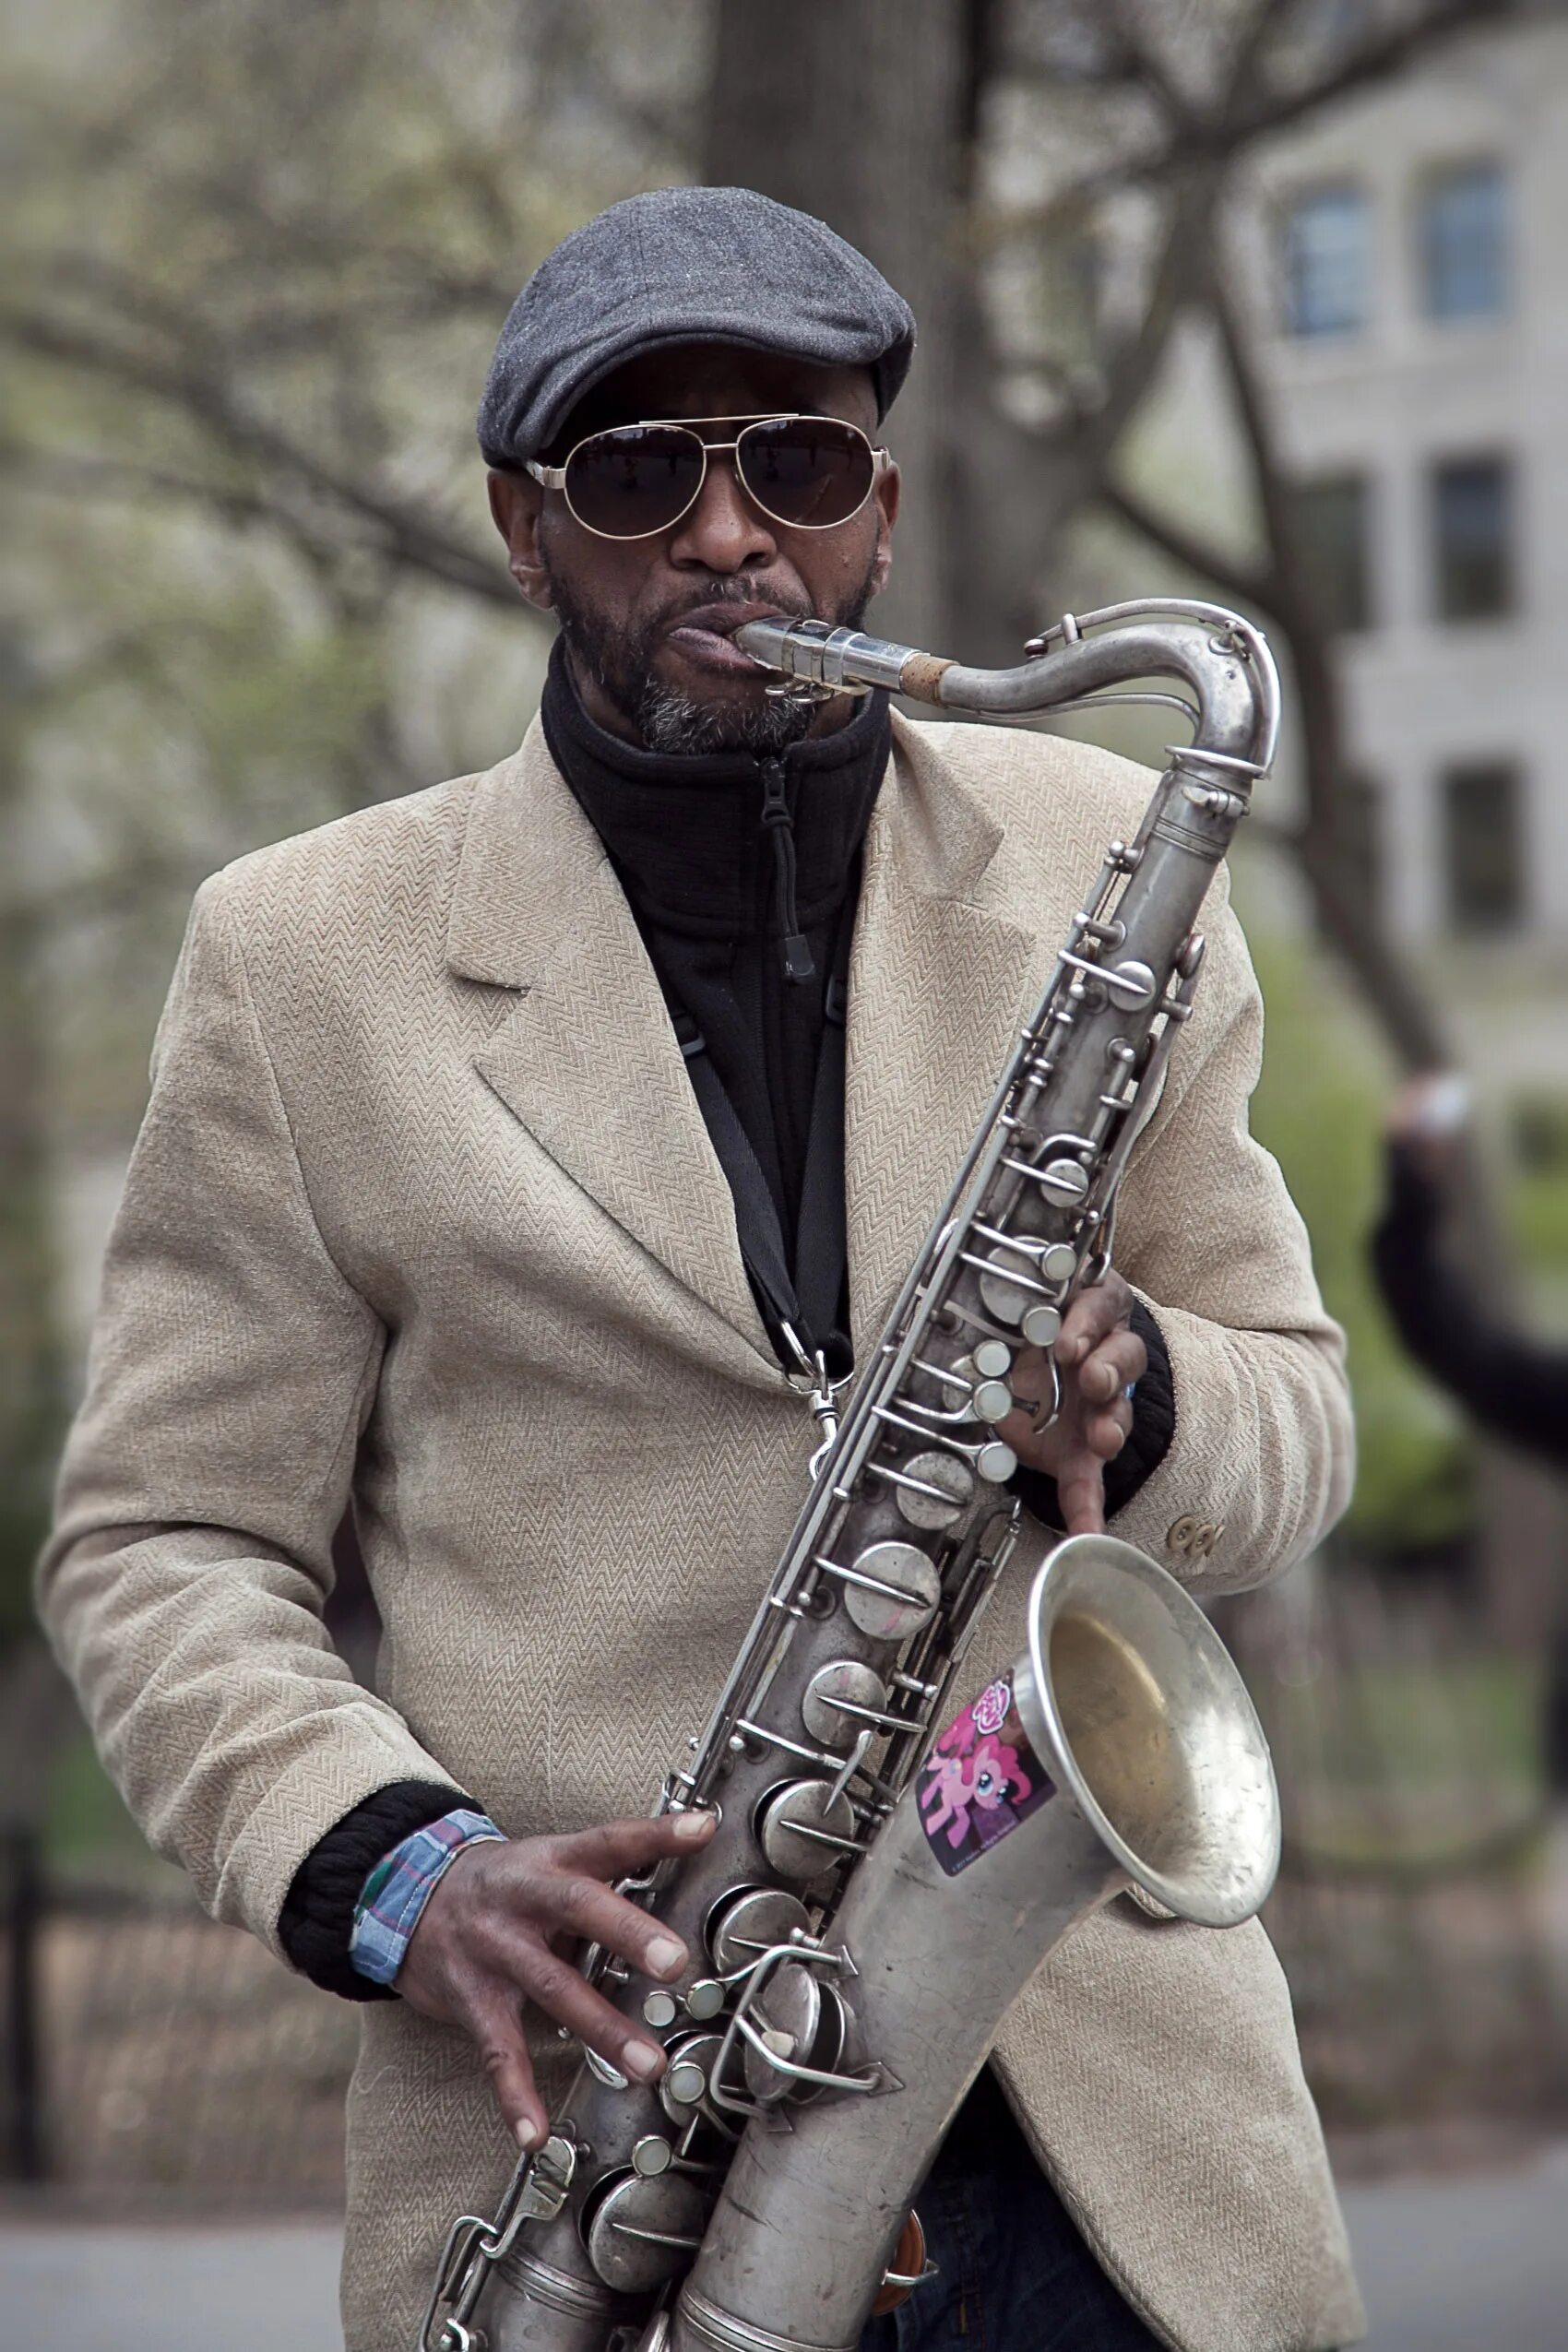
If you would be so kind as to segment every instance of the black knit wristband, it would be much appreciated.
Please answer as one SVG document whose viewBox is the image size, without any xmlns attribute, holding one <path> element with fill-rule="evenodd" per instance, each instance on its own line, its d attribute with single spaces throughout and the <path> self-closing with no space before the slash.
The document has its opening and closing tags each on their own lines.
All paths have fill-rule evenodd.
<svg viewBox="0 0 1568 2352">
<path fill-rule="evenodd" d="M 388 1785 L 361 1802 L 325 1834 L 297 1870 L 279 1914 L 279 1936 L 291 1965 L 322 1988 L 353 2002 L 394 1998 L 393 1990 L 361 1975 L 349 1957 L 355 1907 L 368 1872 L 406 1837 L 472 1800 L 450 1784 L 407 1781 Z"/>
</svg>

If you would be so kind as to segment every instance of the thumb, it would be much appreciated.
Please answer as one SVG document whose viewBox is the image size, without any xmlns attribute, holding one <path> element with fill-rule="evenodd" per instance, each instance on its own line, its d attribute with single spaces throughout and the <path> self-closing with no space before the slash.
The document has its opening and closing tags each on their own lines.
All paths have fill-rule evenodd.
<svg viewBox="0 0 1568 2352">
<path fill-rule="evenodd" d="M 1103 1466 L 1099 1457 L 1085 1449 L 1076 1449 L 1057 1475 L 1057 1493 L 1065 1532 L 1069 1535 L 1102 1532 L 1105 1526 Z"/>
</svg>

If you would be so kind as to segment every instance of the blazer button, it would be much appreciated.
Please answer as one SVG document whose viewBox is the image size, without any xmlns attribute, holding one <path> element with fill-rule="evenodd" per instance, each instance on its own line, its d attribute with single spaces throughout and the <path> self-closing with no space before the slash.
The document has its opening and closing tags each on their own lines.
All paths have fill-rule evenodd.
<svg viewBox="0 0 1568 2352">
<path fill-rule="evenodd" d="M 1173 1522 L 1168 1531 L 1166 1538 L 1167 1548 L 1180 1555 L 1187 1556 L 1193 1553 L 1201 1531 L 1201 1524 L 1194 1515 L 1183 1515 Z"/>
</svg>

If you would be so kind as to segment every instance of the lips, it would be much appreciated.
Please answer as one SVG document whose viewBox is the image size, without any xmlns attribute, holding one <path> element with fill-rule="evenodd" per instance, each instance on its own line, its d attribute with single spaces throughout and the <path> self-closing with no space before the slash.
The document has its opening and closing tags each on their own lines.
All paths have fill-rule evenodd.
<svg viewBox="0 0 1568 2352">
<path fill-rule="evenodd" d="M 734 630 L 754 620 L 784 617 L 776 604 L 720 601 L 688 610 L 666 632 L 667 640 L 687 660 L 710 669 L 756 676 L 760 666 L 732 643 Z"/>
</svg>

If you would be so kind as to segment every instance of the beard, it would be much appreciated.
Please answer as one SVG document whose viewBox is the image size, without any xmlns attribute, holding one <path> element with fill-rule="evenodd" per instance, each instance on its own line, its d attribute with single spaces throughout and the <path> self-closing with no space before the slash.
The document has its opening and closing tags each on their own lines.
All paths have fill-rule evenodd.
<svg viewBox="0 0 1568 2352">
<path fill-rule="evenodd" d="M 575 664 L 594 682 L 649 751 L 668 754 L 745 754 L 761 757 L 778 755 L 809 733 L 819 713 L 817 703 L 771 695 L 706 702 L 662 683 L 652 666 L 667 630 L 681 618 L 679 608 L 639 628 L 622 627 L 566 586 L 551 569 L 549 576 L 561 632 Z M 728 582 L 712 583 L 690 597 L 687 609 L 764 602 L 785 611 L 744 574 Z M 823 618 L 835 626 L 860 627 L 873 596 L 873 556 L 864 578 L 833 612 L 815 614 L 807 607 L 786 612 L 790 619 Z"/>
</svg>

